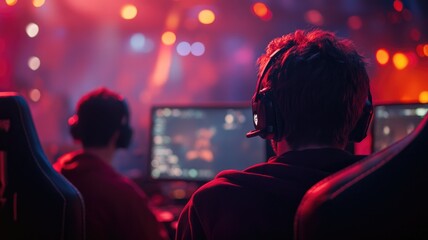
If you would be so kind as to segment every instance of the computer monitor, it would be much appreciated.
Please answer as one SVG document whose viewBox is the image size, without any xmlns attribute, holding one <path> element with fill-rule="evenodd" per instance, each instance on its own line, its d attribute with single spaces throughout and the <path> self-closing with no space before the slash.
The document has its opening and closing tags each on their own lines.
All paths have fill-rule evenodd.
<svg viewBox="0 0 428 240">
<path fill-rule="evenodd" d="M 222 105 L 220 106 L 154 106 L 151 110 L 151 128 L 149 174 L 154 180 L 178 180 L 204 182 L 213 179 L 220 171 L 228 169 L 242 170 L 252 165 L 266 161 L 267 155 L 267 142 L 260 138 L 246 138 L 245 134 L 253 128 L 251 107 L 243 105 Z"/>
<path fill-rule="evenodd" d="M 408 135 L 410 133 L 416 128 L 428 111 L 428 104 L 414 103 L 400 104 L 382 104 L 374 106 L 374 115 L 372 133 L 372 152 L 377 152 L 387 147 Z"/>
</svg>

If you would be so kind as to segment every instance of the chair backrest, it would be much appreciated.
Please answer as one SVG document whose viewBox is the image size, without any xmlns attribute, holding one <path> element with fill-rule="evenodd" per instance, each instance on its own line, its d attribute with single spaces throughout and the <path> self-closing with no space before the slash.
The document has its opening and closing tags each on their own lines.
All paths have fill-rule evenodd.
<svg viewBox="0 0 428 240">
<path fill-rule="evenodd" d="M 428 116 L 426 116 L 416 130 L 400 141 L 321 181 L 308 190 L 301 202 L 295 217 L 295 240 L 332 239 L 428 239 L 428 195 L 426 191 L 428 184 Z"/>
<path fill-rule="evenodd" d="M 62 239 L 79 240 L 85 238 L 84 225 L 84 204 L 81 196 L 74 186 L 54 170 L 45 155 L 39 141 L 29 108 L 24 98 L 15 93 L 3 92 L 0 95 L 0 239 Z"/>
</svg>

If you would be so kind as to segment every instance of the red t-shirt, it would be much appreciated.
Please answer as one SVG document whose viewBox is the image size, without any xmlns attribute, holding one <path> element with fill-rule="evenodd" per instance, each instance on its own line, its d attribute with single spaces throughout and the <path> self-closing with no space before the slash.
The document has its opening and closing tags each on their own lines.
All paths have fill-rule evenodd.
<svg viewBox="0 0 428 240">
<path fill-rule="evenodd" d="M 142 190 L 133 182 L 117 173 L 112 167 L 102 160 L 95 156 L 82 152 L 73 152 L 63 156 L 54 164 L 54 168 L 68 179 L 80 192 L 84 199 L 86 216 L 86 231 L 88 240 L 121 239 L 121 240 L 132 239 L 168 239 L 166 230 L 162 224 L 158 222 L 156 218 L 150 209 L 148 199 Z"/>
</svg>

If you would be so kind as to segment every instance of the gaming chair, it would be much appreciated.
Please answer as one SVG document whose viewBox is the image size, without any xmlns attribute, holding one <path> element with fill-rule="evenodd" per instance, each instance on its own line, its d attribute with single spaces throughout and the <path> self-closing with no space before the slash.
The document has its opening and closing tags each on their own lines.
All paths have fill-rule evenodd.
<svg viewBox="0 0 428 240">
<path fill-rule="evenodd" d="M 44 239 L 79 240 L 85 238 L 84 225 L 84 203 L 79 193 L 74 186 L 54 170 L 44 154 L 37 135 L 28 106 L 24 98 L 15 93 L 3 92 L 0 96 L 0 239 Z"/>
<path fill-rule="evenodd" d="M 344 169 L 321 181 L 308 190 L 301 202 L 295 217 L 295 240 L 342 239 L 428 239 L 428 195 L 426 191 L 428 184 L 428 116 L 426 116 L 416 130 L 400 141 L 383 150 L 372 155 Z"/>
</svg>

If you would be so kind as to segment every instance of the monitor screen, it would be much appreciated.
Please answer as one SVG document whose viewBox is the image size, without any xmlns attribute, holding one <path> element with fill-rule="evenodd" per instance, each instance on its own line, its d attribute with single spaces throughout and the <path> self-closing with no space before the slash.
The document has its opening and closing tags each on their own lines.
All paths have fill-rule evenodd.
<svg viewBox="0 0 428 240">
<path fill-rule="evenodd" d="M 154 106 L 151 112 L 150 168 L 150 175 L 152 179 L 173 180 L 206 181 L 213 179 L 218 172 L 227 169 L 242 170 L 252 165 L 266 160 L 266 141 L 260 138 L 246 138 L 245 133 L 253 129 L 251 108 L 247 106 L 188 106 L 184 107 Z"/>
<path fill-rule="evenodd" d="M 385 148 L 405 137 L 415 129 L 428 111 L 428 104 L 422 104 L 417 103 L 413 104 L 390 104 L 378 105 L 374 107 L 374 114 L 372 134 L 372 152 L 376 152 Z"/>
</svg>

